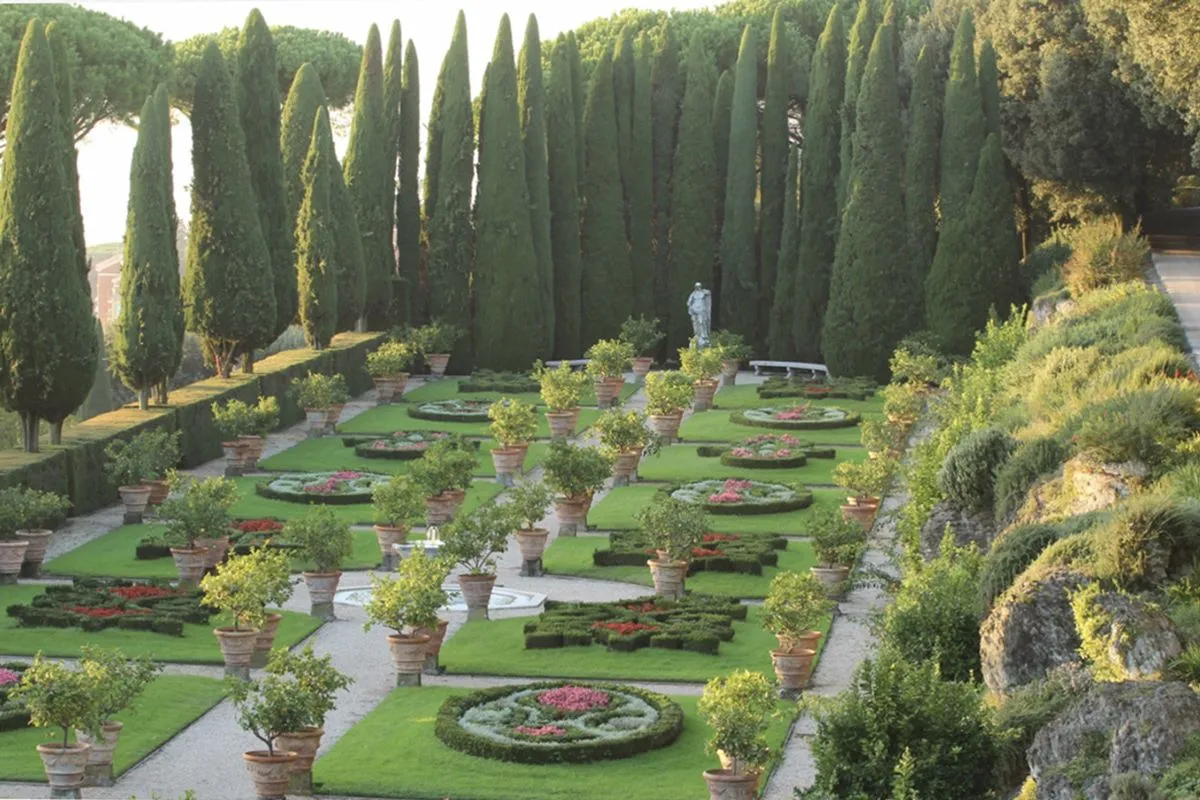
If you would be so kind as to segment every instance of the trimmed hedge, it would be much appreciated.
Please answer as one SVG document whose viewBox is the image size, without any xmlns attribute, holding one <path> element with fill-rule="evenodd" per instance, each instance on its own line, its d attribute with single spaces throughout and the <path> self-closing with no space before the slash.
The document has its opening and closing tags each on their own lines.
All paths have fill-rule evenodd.
<svg viewBox="0 0 1200 800">
<path fill-rule="evenodd" d="M 30 725 L 30 715 L 23 702 L 9 699 L 7 692 L 18 684 L 14 683 L 0 686 L 0 732 L 23 729 Z M 23 662 L 0 662 L 0 669 L 5 669 L 22 675 L 29 665 Z"/>
<path fill-rule="evenodd" d="M 806 382 L 799 382 L 790 378 L 775 376 L 758 385 L 756 392 L 759 397 L 764 399 L 791 398 L 823 399 L 828 398 L 866 400 L 875 394 L 874 388 L 865 381 L 846 381 L 842 385 L 828 386 Z"/>
<path fill-rule="evenodd" d="M 707 550 L 721 550 L 725 555 L 694 557 L 689 561 L 689 576 L 701 571 L 732 572 L 761 575 L 765 566 L 778 566 L 778 551 L 787 549 L 787 538 L 767 533 L 743 533 L 739 534 L 709 534 L 713 537 L 731 537 L 705 541 L 700 547 Z M 653 557 L 654 551 L 647 536 L 639 531 L 620 531 L 609 534 L 610 548 L 597 550 L 593 554 L 593 563 L 597 566 L 628 566 L 645 567 L 648 557 Z"/>
<path fill-rule="evenodd" d="M 314 492 L 297 493 L 280 491 L 272 489 L 269 480 L 256 483 L 255 488 L 256 494 L 264 498 L 297 504 L 314 505 L 347 505 L 370 504 L 373 500 L 372 493 L 360 494 L 325 494 Z M 276 476 L 271 480 L 276 480 L 281 476 Z M 359 473 L 365 475 L 376 473 Z"/>
<path fill-rule="evenodd" d="M 836 449 L 832 447 L 822 447 L 806 442 L 802 448 L 806 459 L 836 459 Z M 697 455 L 702 458 L 722 457 L 731 450 L 731 446 L 725 445 L 698 445 L 697 450 Z M 735 464 L 732 466 L 747 466 L 742 464 Z M 789 466 L 803 466 L 803 463 Z M 758 466 L 756 462 L 751 468 Z"/>
<path fill-rule="evenodd" d="M 779 469 L 801 467 L 807 465 L 807 455 L 803 454 L 784 458 L 767 458 L 734 456 L 728 451 L 721 455 L 721 463 L 727 466 L 754 469 Z"/>
<path fill-rule="evenodd" d="M 823 430 L 853 427 L 861 423 L 861 415 L 847 411 L 847 416 L 839 419 L 817 420 L 781 420 L 777 419 L 763 420 L 748 418 L 744 410 L 734 412 L 729 416 L 733 423 L 746 426 L 780 430 Z"/>
<path fill-rule="evenodd" d="M 123 580 L 77 579 L 72 585 L 48 585 L 42 594 L 35 596 L 28 605 L 12 605 L 6 608 L 7 615 L 17 620 L 21 627 L 79 628 L 90 633 L 113 627 L 125 630 L 146 631 L 182 637 L 184 623 L 206 624 L 214 612 L 200 604 L 201 591 L 178 591 L 166 581 L 138 582 Z M 171 595 L 127 599 L 114 594 L 113 589 L 147 586 L 172 591 Z M 99 617 L 69 610 L 73 607 L 120 610 L 126 613 Z"/>
<path fill-rule="evenodd" d="M 406 410 L 409 417 L 428 421 L 470 423 L 485 422 L 491 421 L 486 411 L 471 413 L 448 413 L 425 411 L 415 405 L 409 405 Z"/>
<path fill-rule="evenodd" d="M 523 373 L 496 371 L 482 369 L 475 371 L 469 378 L 459 379 L 458 384 L 458 393 L 482 393 L 489 392 L 509 394 L 536 393 L 540 391 L 540 383 L 528 375 Z"/>
<path fill-rule="evenodd" d="M 745 515 L 758 515 L 782 513 L 803 509 L 813 504 L 814 498 L 812 491 L 801 485 L 795 485 L 794 490 L 797 496 L 791 500 L 754 504 L 739 504 L 705 503 L 701 504 L 703 509 L 710 514 L 730 516 Z M 657 494 L 664 499 L 669 498 L 672 492 L 683 487 L 687 483 L 677 483 L 660 489 Z"/>
<path fill-rule="evenodd" d="M 104 449 L 115 439 L 129 440 L 144 430 L 181 431 L 182 468 L 191 468 L 222 456 L 221 440 L 212 417 L 211 404 L 236 398 L 253 404 L 259 396 L 276 397 L 280 404 L 280 426 L 289 426 L 305 419 L 288 390 L 292 381 L 309 373 L 342 374 L 352 395 L 364 393 L 373 384 L 365 369 L 366 355 L 386 339 L 385 333 L 344 333 L 336 336 L 328 348 L 319 352 L 307 349 L 287 350 L 255 363 L 255 374 L 208 379 L 171 392 L 169 404 L 142 412 L 131 406 L 94 417 L 71 428 L 62 445 L 42 444 L 42 452 L 32 454 L 17 450 L 0 451 L 0 488 L 22 486 L 65 495 L 72 501 L 72 514 L 81 515 L 117 502 L 118 494 L 104 472 Z"/>
</svg>

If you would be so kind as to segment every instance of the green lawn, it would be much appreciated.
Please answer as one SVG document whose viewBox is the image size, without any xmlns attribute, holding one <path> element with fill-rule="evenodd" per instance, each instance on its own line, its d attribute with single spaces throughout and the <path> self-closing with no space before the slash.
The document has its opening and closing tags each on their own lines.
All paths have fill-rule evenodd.
<svg viewBox="0 0 1200 800">
<path fill-rule="evenodd" d="M 355 454 L 355 448 L 345 446 L 339 436 L 329 436 L 316 439 L 305 440 L 282 452 L 260 462 L 261 469 L 271 471 L 296 472 L 350 470 L 395 474 L 406 474 L 418 460 L 412 459 L 364 458 Z M 496 473 L 489 450 L 500 446 L 494 439 L 481 443 L 475 473 L 479 477 L 495 477 Z M 531 470 L 541 464 L 549 447 L 546 443 L 534 442 L 526 455 L 525 470 Z"/>
<path fill-rule="evenodd" d="M 816 400 L 805 398 L 760 398 L 757 393 L 757 385 L 746 384 L 719 389 L 713 400 L 717 408 L 729 410 L 773 406 L 787 406 L 803 403 L 810 403 L 818 406 L 831 405 L 852 410 L 861 414 L 882 414 L 884 401 L 881 391 L 864 401 L 839 398 L 832 398 Z"/>
<path fill-rule="evenodd" d="M 608 548 L 608 538 L 599 536 L 559 537 L 546 550 L 543 558 L 545 570 L 549 573 L 596 579 L 619 581 L 652 586 L 652 579 L 648 566 L 595 566 L 592 557 L 594 550 Z M 771 581 L 779 571 L 803 571 L 817 564 L 811 547 L 807 542 L 790 541 L 786 550 L 779 552 L 779 567 L 764 567 L 763 574 L 758 576 L 743 573 L 701 571 L 686 579 L 686 587 L 694 592 L 749 598 L 765 597 Z"/>
<path fill-rule="evenodd" d="M 535 765 L 517 764 L 469 756 L 444 746 L 434 735 L 435 716 L 444 699 L 463 690 L 438 687 L 394 689 L 387 698 L 344 736 L 315 763 L 314 780 L 323 794 L 406 798 L 410 800 L 439 800 L 449 797 L 459 800 L 556 800 L 652 800 L 704 796 L 703 770 L 718 767 L 716 757 L 704 752 L 708 731 L 696 711 L 696 697 L 673 697 L 685 713 L 683 733 L 673 745 L 627 759 L 578 764 Z M 779 750 L 795 712 L 794 704 L 780 702 L 781 714 L 772 724 L 768 737 L 773 750 Z M 397 750 L 396 731 L 403 731 L 404 740 Z"/>
<path fill-rule="evenodd" d="M 632 529 L 637 527 L 636 514 L 655 499 L 662 484 L 640 484 L 613 489 L 606 495 L 589 511 L 588 520 L 589 528 L 600 531 Z M 731 533 L 744 532 L 769 532 L 787 535 L 802 535 L 806 509 L 778 514 L 746 515 L 708 515 L 712 531 Z M 836 506 L 844 501 L 845 490 L 814 488 L 814 505 Z"/>
<path fill-rule="evenodd" d="M 662 449 L 655 455 L 644 458 L 639 464 L 638 473 L 640 478 L 647 481 L 682 482 L 712 478 L 740 477 L 766 481 L 796 483 L 832 485 L 834 468 L 839 461 L 856 461 L 866 458 L 866 449 L 845 447 L 837 451 L 836 459 L 813 458 L 803 467 L 788 469 L 751 469 L 744 467 L 732 467 L 724 465 L 719 457 L 701 457 L 697 455 L 697 446 L 673 445 Z"/>
<path fill-rule="evenodd" d="M 396 430 L 442 430 L 472 436 L 487 436 L 489 422 L 461 423 L 418 419 L 408 416 L 405 404 L 394 404 L 369 410 L 338 426 L 338 432 L 346 434 L 387 434 Z M 595 422 L 601 412 L 593 408 L 583 408 L 576 431 L 581 431 Z M 539 413 L 537 438 L 550 438 L 549 427 L 544 414 Z"/>
<path fill-rule="evenodd" d="M 456 398 L 481 399 L 494 399 L 500 397 L 510 397 L 536 405 L 543 405 L 539 392 L 519 393 L 514 394 L 489 392 L 473 393 L 459 393 L 459 379 L 445 379 L 426 384 L 403 394 L 404 400 L 410 403 L 423 403 Z M 590 382 L 585 387 L 580 399 L 581 407 L 594 406 L 596 401 L 593 387 Z M 621 393 L 621 400 L 627 399 L 639 389 L 640 385 L 626 382 Z"/>
<path fill-rule="evenodd" d="M 729 443 L 762 433 L 787 433 L 820 444 L 843 445 L 861 445 L 860 430 L 858 426 L 821 430 L 780 430 L 736 424 L 730 418 L 732 412 L 727 409 L 716 409 L 693 414 L 684 420 L 679 431 L 682 440 L 689 442 L 712 442 Z"/>
<path fill-rule="evenodd" d="M 80 645 L 87 644 L 120 649 L 129 656 L 148 655 L 159 661 L 191 663 L 222 664 L 223 660 L 212 628 L 225 624 L 220 617 L 213 617 L 210 625 L 186 624 L 182 638 L 150 632 L 111 629 L 90 633 L 77 628 L 22 628 L 12 617 L 4 616 L 0 618 L 0 655 L 31 656 L 42 650 L 49 657 L 78 658 Z M 320 627 L 321 621 L 308 615 L 285 611 L 277 634 L 276 645 L 291 647 Z M 44 589 L 40 585 L 0 586 L 0 607 L 27 603 Z"/>
<path fill-rule="evenodd" d="M 255 484 L 265 478 L 235 478 L 241 498 L 230 511 L 235 517 L 247 519 L 262 518 L 272 518 L 285 521 L 306 514 L 313 506 L 268 498 L 256 495 Z M 324 506 L 333 510 L 339 519 L 351 524 L 374 524 L 373 507 L 370 502 L 358 504 Z M 488 481 L 476 481 L 468 492 L 463 508 L 464 512 L 469 512 L 480 505 L 489 501 L 502 492 L 504 488 L 497 483 Z"/>
<path fill-rule="evenodd" d="M 169 675 L 158 677 L 135 702 L 134 706 L 116 715 L 116 720 L 125 723 L 114 758 L 114 775 L 120 775 L 145 758 L 219 702 L 225 694 L 222 681 L 206 677 Z M 0 780 L 44 782 L 45 778 L 41 760 L 35 749 L 36 745 L 52 741 L 60 732 L 47 729 L 28 728 L 0 733 Z"/>
</svg>

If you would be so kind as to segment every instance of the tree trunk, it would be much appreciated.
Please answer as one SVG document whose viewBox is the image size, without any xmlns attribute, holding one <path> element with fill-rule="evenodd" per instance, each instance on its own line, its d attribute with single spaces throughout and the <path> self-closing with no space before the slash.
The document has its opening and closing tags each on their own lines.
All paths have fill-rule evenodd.
<svg viewBox="0 0 1200 800">
<path fill-rule="evenodd" d="M 165 380 L 155 387 L 155 403 L 159 405 L 167 405 L 169 389 L 167 381 Z"/>
<path fill-rule="evenodd" d="M 253 349 L 248 349 L 243 356 L 243 374 L 254 374 L 254 354 Z"/>
<path fill-rule="evenodd" d="M 35 453 L 39 451 L 38 430 L 38 419 L 36 415 L 30 412 L 20 412 L 22 445 L 25 452 Z"/>
<path fill-rule="evenodd" d="M 55 445 L 61 445 L 62 441 L 62 435 L 63 421 L 59 421 L 50 423 L 50 444 Z"/>
<path fill-rule="evenodd" d="M 138 395 L 139 409 L 143 411 L 147 411 L 149 406 L 149 386 L 144 386 L 139 390 Z"/>
</svg>

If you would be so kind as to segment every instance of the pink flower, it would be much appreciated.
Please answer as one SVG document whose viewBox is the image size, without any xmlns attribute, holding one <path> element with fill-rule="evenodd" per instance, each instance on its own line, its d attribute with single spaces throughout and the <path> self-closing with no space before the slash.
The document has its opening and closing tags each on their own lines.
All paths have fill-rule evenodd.
<svg viewBox="0 0 1200 800">
<path fill-rule="evenodd" d="M 782 443 L 790 445 L 796 445 L 800 443 L 800 440 L 793 436 L 786 434 L 783 435 L 778 438 Z"/>
<path fill-rule="evenodd" d="M 341 471 L 333 473 L 331 480 L 353 480 L 362 477 L 361 473 L 350 471 Z"/>
<path fill-rule="evenodd" d="M 552 725 L 545 725 L 538 727 L 534 727 L 522 725 L 517 726 L 513 729 L 515 733 L 524 735 L 537 737 L 546 736 L 562 736 L 568 732 L 560 727 Z"/>
<path fill-rule="evenodd" d="M 720 493 L 709 495 L 707 499 L 708 503 L 736 503 L 741 502 L 743 498 L 736 492 L 724 491 Z"/>
<path fill-rule="evenodd" d="M 0 686 L 4 686 L 17 683 L 21 680 L 21 675 L 15 671 L 5 668 L 0 668 Z"/>
<path fill-rule="evenodd" d="M 321 483 L 305 485 L 303 488 L 306 493 L 329 494 L 333 493 L 337 487 L 339 482 L 333 478 L 330 478 Z"/>
<path fill-rule="evenodd" d="M 731 452 L 733 456 L 738 457 L 753 457 L 754 453 L 750 449 L 746 448 L 734 448 Z"/>
<path fill-rule="evenodd" d="M 780 420 L 799 420 L 804 418 L 807 412 L 808 405 L 802 405 L 779 411 L 774 414 L 774 418 Z"/>
<path fill-rule="evenodd" d="M 565 686 L 540 693 L 537 697 L 539 704 L 551 707 L 559 711 L 568 712 L 580 712 L 609 706 L 611 697 L 605 692 L 584 687 L 570 686 Z"/>
<path fill-rule="evenodd" d="M 723 485 L 723 490 L 726 492 L 739 492 L 749 490 L 752 486 L 752 482 L 748 480 L 727 479 Z"/>
</svg>

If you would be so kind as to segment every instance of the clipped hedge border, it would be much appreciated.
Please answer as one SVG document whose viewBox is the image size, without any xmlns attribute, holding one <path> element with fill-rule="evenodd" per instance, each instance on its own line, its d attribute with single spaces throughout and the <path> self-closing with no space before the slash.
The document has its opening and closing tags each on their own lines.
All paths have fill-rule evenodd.
<svg viewBox="0 0 1200 800">
<path fill-rule="evenodd" d="M 663 695 L 624 685 L 568 681 L 553 681 L 514 686 L 495 687 L 447 698 L 439 710 L 435 725 L 435 735 L 446 746 L 471 756 L 524 764 L 585 763 L 596 761 L 626 758 L 673 744 L 683 730 L 683 712 L 677 704 Z M 659 713 L 659 720 L 648 729 L 624 739 L 565 743 L 555 746 L 498 742 L 470 732 L 460 726 L 458 720 L 468 709 L 521 690 L 547 690 L 565 686 L 574 686 L 605 691 L 616 691 L 638 697 L 656 708 Z"/>
<path fill-rule="evenodd" d="M 539 382 L 531 377 L 512 373 L 475 374 L 467 378 L 458 379 L 458 393 L 485 393 L 516 394 L 537 393 L 541 390 Z"/>
<path fill-rule="evenodd" d="M 23 729 L 28 727 L 30 723 L 30 715 L 23 702 L 8 699 L 8 689 L 18 684 L 10 684 L 0 688 L 0 732 Z M 0 668 L 10 670 L 21 675 L 29 667 L 29 663 L 19 662 L 0 662 Z"/>
<path fill-rule="evenodd" d="M 765 566 L 778 566 L 778 552 L 787 549 L 788 543 L 786 537 L 767 533 L 734 533 L 740 545 L 722 541 L 706 542 L 700 545 L 703 549 L 726 550 L 726 555 L 693 557 L 688 562 L 688 577 L 703 571 L 716 572 L 735 572 L 754 575 L 761 575 Z M 593 564 L 598 567 L 619 566 L 644 567 L 651 556 L 649 542 L 640 531 L 615 531 L 609 535 L 609 548 L 593 551 Z"/>
<path fill-rule="evenodd" d="M 797 496 L 794 500 L 750 505 L 738 505 L 717 503 L 713 504 L 705 503 L 700 505 L 707 513 L 725 516 L 746 516 L 784 513 L 802 509 L 812 505 L 814 498 L 813 493 L 808 489 L 802 486 L 795 486 Z M 687 484 L 677 483 L 660 489 L 657 495 L 664 499 L 669 498 L 672 492 Z"/>
<path fill-rule="evenodd" d="M 424 411 L 416 405 L 409 404 L 406 409 L 408 417 L 427 421 L 467 423 L 490 422 L 487 411 L 472 413 L 456 413 L 458 414 Z"/>
<path fill-rule="evenodd" d="M 755 469 L 779 469 L 803 467 L 807 464 L 807 454 L 782 458 L 766 458 L 733 456 L 730 451 L 725 451 L 720 458 L 722 464 L 732 467 Z"/>
<path fill-rule="evenodd" d="M 746 417 L 744 410 L 731 413 L 730 418 L 735 424 L 760 428 L 786 430 L 823 430 L 853 427 L 861 423 L 861 415 L 849 411 L 841 408 L 848 413 L 843 419 L 828 420 L 754 420 Z"/>
<path fill-rule="evenodd" d="M 372 494 L 358 495 L 308 493 L 302 494 L 283 492 L 271 489 L 268 482 L 260 482 L 255 485 L 256 494 L 264 498 L 297 504 L 314 505 L 363 505 L 372 503 Z"/>
<path fill-rule="evenodd" d="M 767 399 L 797 398 L 814 399 L 849 399 L 863 402 L 873 396 L 874 392 L 839 390 L 833 390 L 826 392 L 812 392 L 808 390 L 799 388 L 783 389 L 760 388 L 756 393 L 760 398 Z"/>
</svg>

